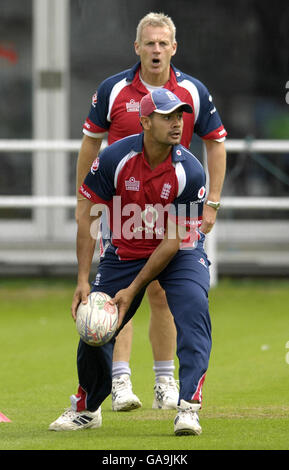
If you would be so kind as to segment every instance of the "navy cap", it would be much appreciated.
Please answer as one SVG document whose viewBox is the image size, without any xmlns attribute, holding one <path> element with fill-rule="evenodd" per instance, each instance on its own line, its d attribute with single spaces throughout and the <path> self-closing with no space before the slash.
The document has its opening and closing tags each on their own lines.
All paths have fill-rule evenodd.
<svg viewBox="0 0 289 470">
<path fill-rule="evenodd" d="M 140 103 L 140 116 L 148 116 L 154 112 L 162 114 L 168 114 L 174 111 L 179 108 L 183 111 L 192 114 L 193 110 L 190 104 L 182 102 L 174 93 L 165 88 L 161 88 L 151 92 L 143 97 Z"/>
</svg>

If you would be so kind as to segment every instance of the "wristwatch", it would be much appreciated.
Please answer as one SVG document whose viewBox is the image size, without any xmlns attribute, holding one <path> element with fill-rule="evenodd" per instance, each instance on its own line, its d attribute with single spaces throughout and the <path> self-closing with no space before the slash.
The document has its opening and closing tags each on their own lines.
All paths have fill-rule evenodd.
<svg viewBox="0 0 289 470">
<path fill-rule="evenodd" d="M 215 209 L 216 211 L 219 210 L 220 206 L 220 202 L 216 202 L 208 200 L 204 203 L 207 205 Z"/>
</svg>

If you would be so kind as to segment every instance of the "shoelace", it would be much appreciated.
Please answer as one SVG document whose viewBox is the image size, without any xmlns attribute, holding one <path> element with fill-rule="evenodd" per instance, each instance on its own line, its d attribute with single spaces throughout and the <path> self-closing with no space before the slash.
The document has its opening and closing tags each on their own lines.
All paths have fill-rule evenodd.
<svg viewBox="0 0 289 470">
<path fill-rule="evenodd" d="M 123 379 L 116 379 L 113 381 L 113 385 L 112 387 L 115 392 L 116 387 L 118 389 L 117 392 L 122 391 L 128 388 L 131 389 L 130 382 Z"/>
<path fill-rule="evenodd" d="M 192 419 L 197 421 L 199 424 L 199 418 L 197 412 L 196 412 L 189 408 L 184 410 L 185 409 L 180 409 L 180 407 L 178 407 L 178 415 L 182 415 L 182 416 L 190 414 Z"/>
<path fill-rule="evenodd" d="M 168 388 L 175 390 L 173 391 L 178 390 L 179 390 L 179 380 L 177 380 L 171 379 L 170 381 L 169 379 Z"/>
<path fill-rule="evenodd" d="M 62 415 L 62 417 L 66 417 L 69 418 L 75 417 L 76 412 L 70 408 L 67 408 Z"/>
<path fill-rule="evenodd" d="M 189 407 L 185 409 L 184 409 L 179 406 L 177 406 L 178 412 L 179 413 L 184 414 L 191 413 L 193 419 L 197 419 L 198 423 L 199 421 L 199 417 L 197 411 L 196 412 L 193 408 Z"/>
<path fill-rule="evenodd" d="M 164 384 L 158 384 L 162 387 L 160 388 L 164 388 L 163 392 L 165 395 L 169 395 L 171 391 L 172 392 L 174 393 L 179 391 L 179 381 L 173 380 L 175 379 L 170 379 L 168 383 Z"/>
<path fill-rule="evenodd" d="M 179 380 L 176 380 L 172 378 L 169 378 L 169 381 L 164 383 L 162 382 L 157 382 L 157 384 L 158 386 L 168 388 L 168 389 L 179 390 Z"/>
</svg>

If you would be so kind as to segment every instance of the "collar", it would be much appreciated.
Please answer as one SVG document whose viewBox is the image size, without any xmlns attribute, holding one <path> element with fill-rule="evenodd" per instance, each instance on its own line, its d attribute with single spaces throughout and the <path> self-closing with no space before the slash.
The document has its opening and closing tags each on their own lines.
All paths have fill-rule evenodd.
<svg viewBox="0 0 289 470">
<path fill-rule="evenodd" d="M 172 162 L 174 163 L 186 160 L 186 155 L 185 155 L 187 151 L 181 144 L 179 144 L 172 147 L 172 153 L 171 151 L 172 158 Z M 133 146 L 133 150 L 138 153 L 142 153 L 143 149 L 143 140 L 144 134 L 143 132 L 141 133 L 136 135 L 135 142 L 134 140 Z"/>
<path fill-rule="evenodd" d="M 171 69 L 170 78 L 168 82 L 165 84 L 165 88 L 169 89 L 171 91 L 175 90 L 178 86 L 178 82 L 182 81 L 184 79 L 183 74 L 183 73 L 172 64 L 170 65 Z M 131 69 L 130 68 L 127 72 L 126 78 L 127 82 L 134 82 L 136 88 L 141 88 L 145 89 L 141 82 L 139 76 L 139 71 L 141 64 L 139 60 Z"/>
</svg>

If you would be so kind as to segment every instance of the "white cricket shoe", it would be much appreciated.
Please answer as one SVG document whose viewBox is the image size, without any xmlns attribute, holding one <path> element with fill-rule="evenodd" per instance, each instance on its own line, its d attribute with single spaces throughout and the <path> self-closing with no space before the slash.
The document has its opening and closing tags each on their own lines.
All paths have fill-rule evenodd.
<svg viewBox="0 0 289 470">
<path fill-rule="evenodd" d="M 178 406 L 178 412 L 175 418 L 174 423 L 174 431 L 176 436 L 185 435 L 199 435 L 202 433 L 202 429 L 199 423 L 199 420 L 197 412 L 201 407 L 201 405 L 197 403 L 191 403 L 186 401 L 182 399 L 180 402 L 180 406 Z"/>
<path fill-rule="evenodd" d="M 100 427 L 102 423 L 101 408 L 100 406 L 96 411 L 92 412 L 86 410 L 79 412 L 75 411 L 71 408 L 69 408 L 55 421 L 50 424 L 49 430 L 56 431 L 73 431 L 86 428 L 96 428 Z"/>
<path fill-rule="evenodd" d="M 160 376 L 154 387 L 154 392 L 155 396 L 152 407 L 154 409 L 177 409 L 179 394 L 178 384 L 174 378 L 170 376 Z"/>
<path fill-rule="evenodd" d="M 142 404 L 138 397 L 133 393 L 132 388 L 130 377 L 128 374 L 124 374 L 113 378 L 112 383 L 112 389 L 111 393 L 112 397 L 112 411 L 129 411 L 138 408 L 142 406 Z"/>
</svg>

